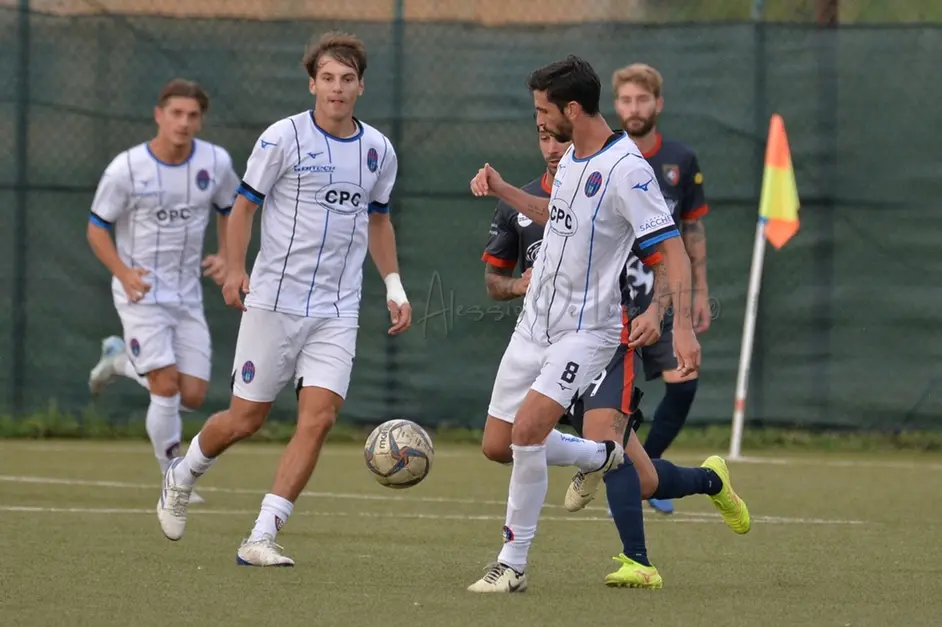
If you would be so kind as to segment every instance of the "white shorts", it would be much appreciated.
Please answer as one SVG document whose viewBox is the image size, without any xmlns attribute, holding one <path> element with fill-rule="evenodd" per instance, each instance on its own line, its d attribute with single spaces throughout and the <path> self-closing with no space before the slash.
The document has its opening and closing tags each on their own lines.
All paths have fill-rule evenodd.
<svg viewBox="0 0 942 627">
<path fill-rule="evenodd" d="M 212 345 L 202 305 L 144 304 L 130 303 L 122 299 L 116 302 L 115 306 L 123 327 L 123 334 L 130 360 L 137 373 L 142 375 L 174 364 L 180 373 L 206 381 L 210 381 Z"/>
<path fill-rule="evenodd" d="M 327 389 L 345 399 L 347 393 L 355 352 L 358 327 L 357 318 L 313 318 L 249 307 L 242 315 L 235 353 L 232 378 L 232 392 L 235 397 L 254 402 L 272 402 L 293 377 L 296 387 L 319 387 Z"/>
<path fill-rule="evenodd" d="M 587 331 L 569 334 L 553 344 L 547 345 L 534 341 L 526 330 L 515 330 L 501 361 L 496 377 L 488 410 L 488 415 L 513 424 L 517 412 L 530 388 L 548 397 L 567 408 L 572 404 L 574 397 L 584 392 L 594 379 L 610 362 L 619 344 Z"/>
</svg>

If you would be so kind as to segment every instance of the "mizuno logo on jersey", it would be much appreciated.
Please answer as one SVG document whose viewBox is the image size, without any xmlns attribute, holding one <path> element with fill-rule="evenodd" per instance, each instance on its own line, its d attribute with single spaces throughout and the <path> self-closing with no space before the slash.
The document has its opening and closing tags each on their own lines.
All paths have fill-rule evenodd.
<svg viewBox="0 0 942 627">
<path fill-rule="evenodd" d="M 269 146 L 277 146 L 278 144 L 274 142 L 269 142 L 263 139 L 260 139 L 260 148 L 265 149 Z"/>
<path fill-rule="evenodd" d="M 323 152 L 307 152 L 308 156 L 312 159 L 316 159 L 318 155 L 323 154 Z"/>
<path fill-rule="evenodd" d="M 635 185 L 634 185 L 632 189 L 638 189 L 642 191 L 647 192 L 648 191 L 648 187 L 653 180 L 654 180 L 653 177 L 644 183 L 639 183 Z"/>
</svg>

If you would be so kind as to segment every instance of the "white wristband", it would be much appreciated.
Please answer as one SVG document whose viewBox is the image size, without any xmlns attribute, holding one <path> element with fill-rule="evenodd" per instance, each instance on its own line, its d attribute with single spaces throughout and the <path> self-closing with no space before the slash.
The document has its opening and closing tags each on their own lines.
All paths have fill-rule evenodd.
<svg viewBox="0 0 942 627">
<path fill-rule="evenodd" d="M 384 280 L 387 290 L 386 299 L 393 302 L 398 306 L 408 303 L 408 301 L 398 273 L 391 273 L 386 276 Z"/>
</svg>

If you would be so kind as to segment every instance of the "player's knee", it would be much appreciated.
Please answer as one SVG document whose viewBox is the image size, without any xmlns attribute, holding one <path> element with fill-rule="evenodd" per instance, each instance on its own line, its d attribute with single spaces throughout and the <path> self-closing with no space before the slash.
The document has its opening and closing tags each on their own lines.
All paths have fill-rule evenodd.
<svg viewBox="0 0 942 627">
<path fill-rule="evenodd" d="M 624 441 L 628 418 L 620 412 L 614 409 L 599 409 L 586 412 L 583 419 L 582 438 L 599 442 L 610 440 L 620 443 Z"/>
<path fill-rule="evenodd" d="M 306 408 L 303 414 L 299 415 L 298 425 L 296 431 L 296 436 L 314 439 L 322 439 L 332 428 L 335 423 L 337 414 L 336 410 L 331 404 L 317 407 Z"/>
<path fill-rule="evenodd" d="M 264 424 L 272 403 L 258 403 L 234 397 L 226 416 L 226 422 L 232 441 L 238 441 L 254 435 Z"/>
<path fill-rule="evenodd" d="M 635 467 L 638 472 L 642 496 L 645 499 L 651 498 L 656 492 L 658 485 L 658 477 L 653 465 L 649 462 L 648 464 L 635 464 Z"/>
<path fill-rule="evenodd" d="M 152 371 L 146 375 L 149 383 L 151 393 L 158 396 L 171 397 L 180 394 L 179 377 L 175 368 L 173 366 Z M 181 402 L 185 402 L 181 397 Z"/>
</svg>

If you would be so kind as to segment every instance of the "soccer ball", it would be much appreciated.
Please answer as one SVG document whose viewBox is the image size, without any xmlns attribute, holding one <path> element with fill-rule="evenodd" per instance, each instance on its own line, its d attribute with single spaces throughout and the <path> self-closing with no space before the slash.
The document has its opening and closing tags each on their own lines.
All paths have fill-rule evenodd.
<svg viewBox="0 0 942 627">
<path fill-rule="evenodd" d="M 418 484 L 428 475 L 434 456 L 434 449 L 431 439 L 424 429 L 411 420 L 389 420 L 379 426 L 368 436 L 364 449 L 364 455 L 367 467 L 377 482 L 386 487 L 397 489 L 409 488 Z"/>
</svg>

